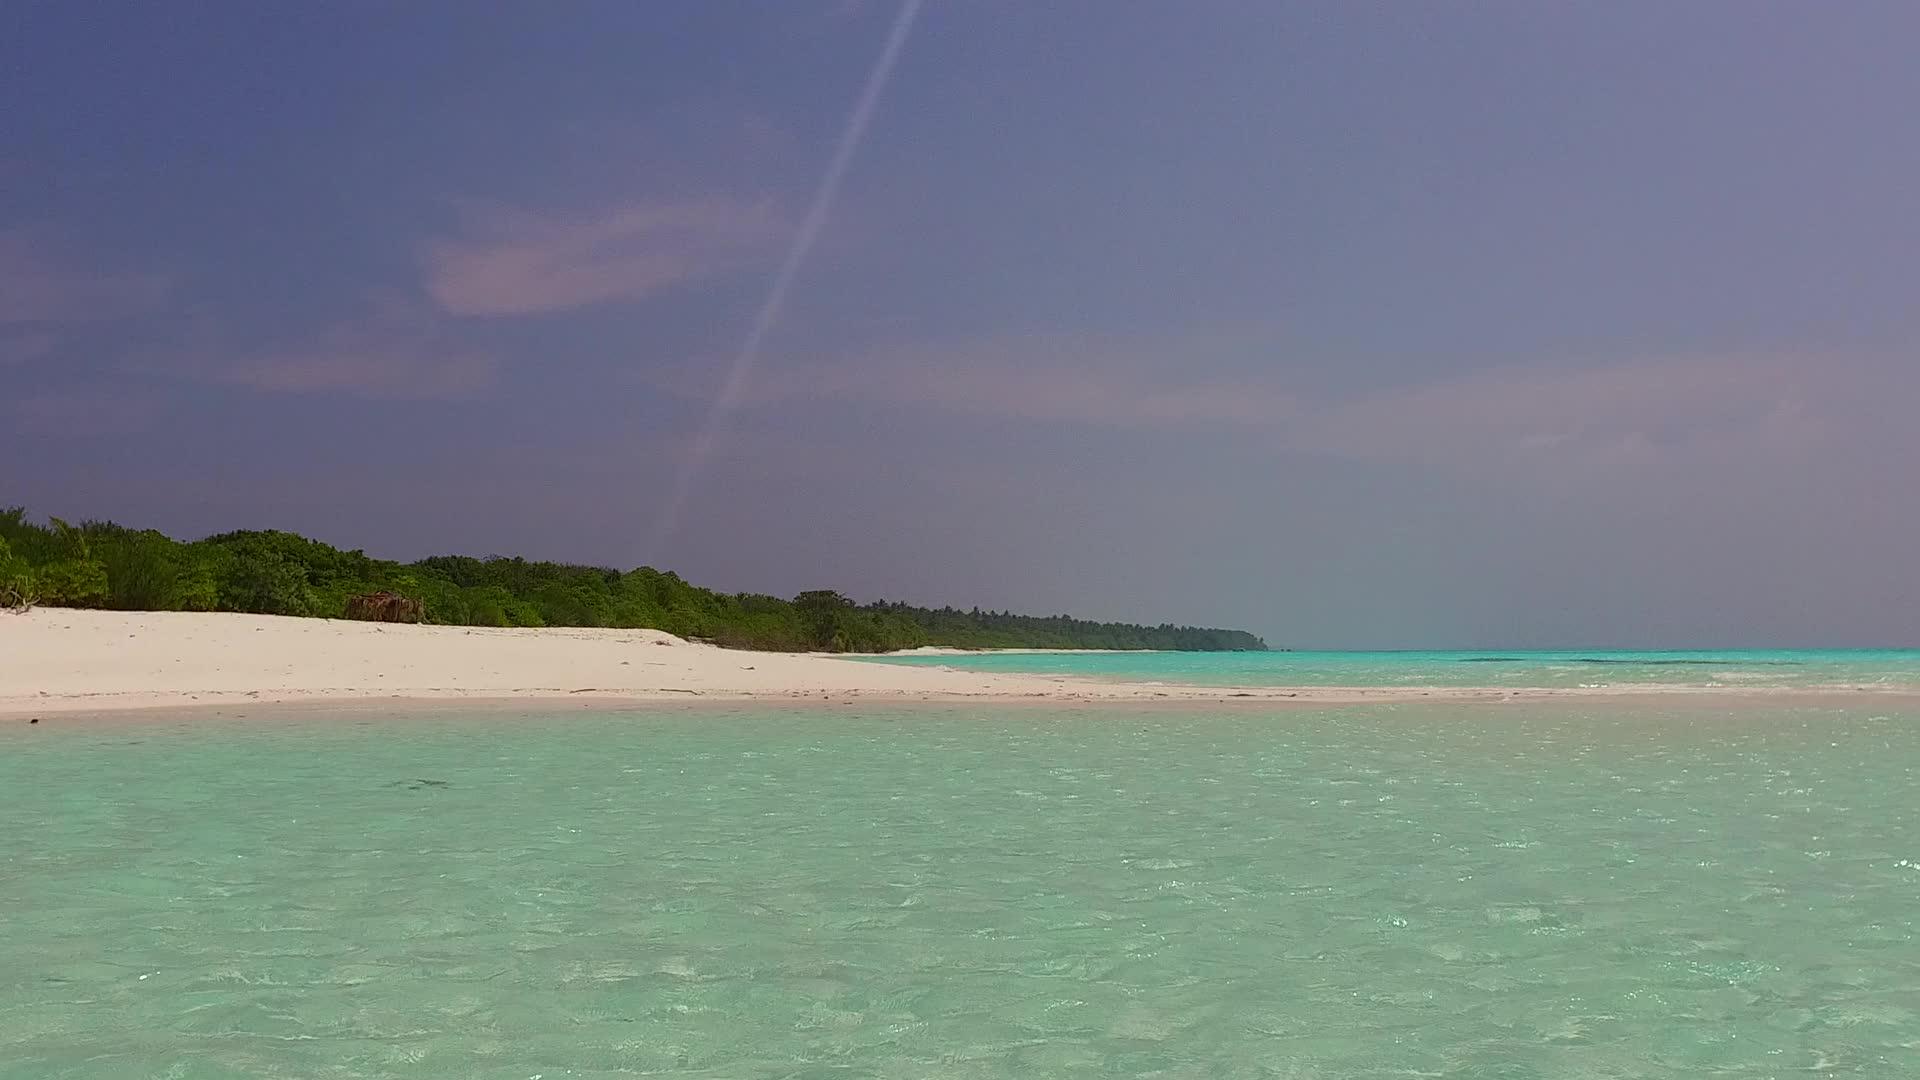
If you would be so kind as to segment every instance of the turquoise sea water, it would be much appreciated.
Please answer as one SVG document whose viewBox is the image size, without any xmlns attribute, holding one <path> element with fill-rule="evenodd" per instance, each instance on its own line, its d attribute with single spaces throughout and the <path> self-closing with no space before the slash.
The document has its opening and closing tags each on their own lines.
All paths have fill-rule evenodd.
<svg viewBox="0 0 1920 1080">
<path fill-rule="evenodd" d="M 1639 685 L 1712 686 L 1759 688 L 1778 686 L 1864 686 L 1920 689 L 1920 650 L 1879 650 L 1519 651 L 1184 653 L 984 653 L 953 656 L 868 657 L 872 662 L 996 671 L 1159 681 L 1221 686 L 1469 686 L 1557 688 Z"/>
<path fill-rule="evenodd" d="M 0 730 L 0 1077 L 26 1078 L 1113 1077 L 1759 1078 L 1920 1076 L 1920 715 L 1807 708 L 1581 707 L 1558 704 L 1172 713 L 964 709 L 377 715 L 289 713 L 108 722 L 57 718 Z"/>
</svg>

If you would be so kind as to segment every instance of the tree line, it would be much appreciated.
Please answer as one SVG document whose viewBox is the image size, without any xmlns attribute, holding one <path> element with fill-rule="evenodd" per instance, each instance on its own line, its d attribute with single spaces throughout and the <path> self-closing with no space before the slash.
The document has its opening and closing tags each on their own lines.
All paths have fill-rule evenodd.
<svg viewBox="0 0 1920 1080">
<path fill-rule="evenodd" d="M 729 647 L 782 651 L 882 652 L 932 645 L 966 648 L 1094 648 L 1205 651 L 1266 649 L 1264 641 L 1245 631 L 1091 622 L 1063 615 L 1042 617 L 881 602 L 860 605 L 832 590 L 807 591 L 791 599 L 747 593 L 726 594 L 689 584 L 674 573 L 643 567 L 629 571 L 502 557 L 435 556 L 410 563 L 383 560 L 284 531 L 237 531 L 183 543 L 154 530 L 137 530 L 106 522 L 36 524 L 18 507 L 0 510 L 0 606 L 51 606 L 149 611 L 223 611 L 333 618 L 345 617 L 354 598 L 387 591 L 418 602 L 427 623 L 507 627 L 566 626 L 652 628 Z"/>
</svg>

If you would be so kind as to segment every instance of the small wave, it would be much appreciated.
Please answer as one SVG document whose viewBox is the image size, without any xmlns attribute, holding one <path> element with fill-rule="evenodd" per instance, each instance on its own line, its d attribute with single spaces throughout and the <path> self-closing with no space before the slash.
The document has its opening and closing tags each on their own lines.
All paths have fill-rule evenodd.
<svg viewBox="0 0 1920 1080">
<path fill-rule="evenodd" d="M 1801 661 L 1748 659 L 1744 660 L 1692 659 L 1667 658 L 1661 659 L 1591 658 L 1577 658 L 1576 662 L 1582 663 L 1656 667 L 1665 666 L 1711 666 L 1730 667 L 1753 666 L 1803 666 Z"/>
<path fill-rule="evenodd" d="M 1752 659 L 1734 660 L 1728 659 L 1668 658 L 1647 659 L 1643 658 L 1603 657 L 1536 658 L 1507 656 L 1461 657 L 1457 663 L 1523 663 L 1537 660 L 1547 664 L 1561 663 L 1653 667 L 1678 666 L 1713 666 L 1732 667 L 1755 666 L 1803 666 L 1802 661 L 1786 660 Z"/>
</svg>

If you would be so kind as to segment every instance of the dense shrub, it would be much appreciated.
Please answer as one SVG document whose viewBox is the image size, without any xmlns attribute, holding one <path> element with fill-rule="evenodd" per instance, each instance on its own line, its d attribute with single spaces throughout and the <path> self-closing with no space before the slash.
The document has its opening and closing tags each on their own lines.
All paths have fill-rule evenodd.
<svg viewBox="0 0 1920 1080">
<path fill-rule="evenodd" d="M 69 559 L 34 568 L 32 585 L 42 605 L 82 608 L 97 608 L 105 605 L 109 596 L 109 585 L 106 569 L 100 562 L 89 559 Z"/>
<path fill-rule="evenodd" d="M 308 568 L 269 540 L 258 539 L 257 535 L 207 542 L 216 546 L 213 558 L 220 608 L 227 610 L 264 614 L 303 616 L 319 614 L 339 615 L 339 611 L 318 611 Z"/>
<path fill-rule="evenodd" d="M 24 608 L 31 605 L 36 598 L 33 586 L 33 574 L 26 561 L 13 555 L 11 548 L 5 536 L 0 535 L 0 609 Z"/>
<path fill-rule="evenodd" d="M 92 541 L 92 546 L 104 568 L 109 585 L 107 606 L 122 610 L 174 610 L 186 606 L 180 570 L 184 548 L 156 531 L 137 532 L 109 527 L 100 529 Z"/>
</svg>

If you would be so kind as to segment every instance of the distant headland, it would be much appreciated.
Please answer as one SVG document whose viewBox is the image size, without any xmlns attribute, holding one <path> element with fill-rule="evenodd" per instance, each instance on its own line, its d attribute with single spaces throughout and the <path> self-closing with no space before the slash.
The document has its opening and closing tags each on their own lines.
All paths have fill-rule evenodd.
<svg viewBox="0 0 1920 1080">
<path fill-rule="evenodd" d="M 35 524 L 17 507 L 0 511 L 0 606 L 96 608 L 129 611 L 207 611 L 496 627 L 594 627 L 652 629 L 733 648 L 769 651 L 888 652 L 923 647 L 1207 651 L 1266 651 L 1266 642 L 1247 631 L 1172 625 L 1146 625 L 946 607 L 934 609 L 884 601 L 858 603 L 833 590 L 813 590 L 788 599 L 765 595 L 716 592 L 647 566 L 627 571 L 499 556 L 437 556 L 401 564 L 278 530 L 228 532 L 189 542 L 108 522 Z"/>
</svg>

